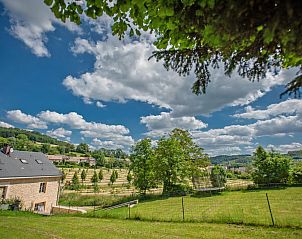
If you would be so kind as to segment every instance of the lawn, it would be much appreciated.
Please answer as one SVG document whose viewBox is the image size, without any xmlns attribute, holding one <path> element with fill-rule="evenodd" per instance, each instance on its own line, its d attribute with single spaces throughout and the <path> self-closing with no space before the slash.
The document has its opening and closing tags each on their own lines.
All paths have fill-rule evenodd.
<svg viewBox="0 0 302 239">
<path fill-rule="evenodd" d="M 51 216 L 49 217 L 34 215 L 27 213 L 13 213 L 0 211 L 0 238 L 11 239 L 26 239 L 59 238 L 86 239 L 93 238 L 120 239 L 137 238 L 141 239 L 164 238 L 209 238 L 213 239 L 218 238 L 230 238 L 234 239 L 238 238 L 255 239 L 270 238 L 274 239 L 283 238 L 302 238 L 302 229 L 262 227 L 207 223 L 179 223 L 157 222 L 147 222 L 127 220 L 88 218 Z"/>
<path fill-rule="evenodd" d="M 267 225 L 273 224 L 271 218 L 266 197 L 266 193 L 268 193 L 275 225 L 282 226 L 289 226 L 302 227 L 302 187 L 292 187 L 284 189 L 248 191 L 224 192 L 221 194 L 209 197 L 202 197 L 184 196 L 184 215 L 185 221 L 198 222 L 233 223 L 240 224 Z M 145 201 L 141 202 L 135 207 L 130 209 L 130 217 L 142 220 L 155 221 L 183 221 L 182 201 L 182 197 L 171 197 L 169 198 L 163 198 L 156 200 Z M 129 217 L 129 208 L 120 208 L 109 211 L 99 210 L 95 212 L 91 212 L 90 215 L 101 217 L 124 219 Z"/>
</svg>

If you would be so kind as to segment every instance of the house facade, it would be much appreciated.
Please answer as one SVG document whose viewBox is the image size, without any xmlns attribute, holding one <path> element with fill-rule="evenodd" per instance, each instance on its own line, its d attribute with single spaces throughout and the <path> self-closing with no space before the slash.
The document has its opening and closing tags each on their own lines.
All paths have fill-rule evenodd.
<svg viewBox="0 0 302 239">
<path fill-rule="evenodd" d="M 17 199 L 21 201 L 22 210 L 28 210 L 48 214 L 52 212 L 52 207 L 57 205 L 58 201 L 60 182 L 62 175 L 60 171 L 47 158 L 43 153 L 37 152 L 13 151 L 8 147 L 4 147 L 0 153 L 0 200 L 13 199 Z"/>
</svg>

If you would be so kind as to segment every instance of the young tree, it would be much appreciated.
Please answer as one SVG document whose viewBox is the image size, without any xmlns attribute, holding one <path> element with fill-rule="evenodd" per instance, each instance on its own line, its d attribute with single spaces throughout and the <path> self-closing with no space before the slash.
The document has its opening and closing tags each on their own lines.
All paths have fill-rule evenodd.
<svg viewBox="0 0 302 239">
<path fill-rule="evenodd" d="M 94 192 L 98 192 L 99 190 L 98 182 L 99 180 L 98 175 L 95 169 L 94 172 L 94 173 L 91 179 L 91 181 L 93 184 L 93 186 Z"/>
<path fill-rule="evenodd" d="M 94 173 L 91 179 L 91 182 L 95 184 L 99 183 L 98 182 L 98 176 L 96 170 L 94 170 Z"/>
<path fill-rule="evenodd" d="M 74 190 L 79 190 L 80 186 L 79 180 L 77 172 L 75 172 L 72 179 L 72 186 Z"/>
<path fill-rule="evenodd" d="M 129 171 L 127 175 L 127 180 L 129 185 L 130 185 L 133 179 L 131 172 Z"/>
<path fill-rule="evenodd" d="M 111 175 L 110 178 L 111 185 L 115 184 L 114 183 L 114 181 L 115 183 L 118 177 L 118 172 L 115 170 L 113 170 Z"/>
<path fill-rule="evenodd" d="M 254 172 L 252 174 L 253 181 L 258 184 L 283 183 L 287 183 L 289 176 L 291 159 L 288 157 L 275 152 L 266 152 L 260 145 L 254 154 L 253 164 L 255 168 Z"/>
<path fill-rule="evenodd" d="M 102 181 L 103 179 L 103 173 L 102 169 L 100 169 L 98 175 L 99 181 Z"/>
<path fill-rule="evenodd" d="M 226 172 L 223 167 L 216 165 L 211 169 L 210 179 L 213 187 L 224 187 L 225 184 L 227 180 L 227 176 Z"/>
<path fill-rule="evenodd" d="M 133 174 L 133 185 L 139 190 L 141 194 L 146 194 L 146 191 L 156 186 L 154 171 L 153 165 L 154 155 L 154 151 L 151 145 L 151 139 L 145 138 L 145 139 L 138 141 L 132 149 L 132 152 L 130 156 L 130 162 L 131 160 L 130 169 Z M 131 175 L 129 171 L 128 175 Z"/>
<path fill-rule="evenodd" d="M 83 169 L 81 173 L 82 184 L 84 183 L 82 182 L 86 179 L 87 175 L 85 169 Z"/>
</svg>

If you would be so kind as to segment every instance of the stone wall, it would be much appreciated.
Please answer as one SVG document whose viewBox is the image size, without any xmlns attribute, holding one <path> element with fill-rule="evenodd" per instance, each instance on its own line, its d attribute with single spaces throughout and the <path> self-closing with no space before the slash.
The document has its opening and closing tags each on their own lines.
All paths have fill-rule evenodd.
<svg viewBox="0 0 302 239">
<path fill-rule="evenodd" d="M 45 213 L 51 213 L 52 207 L 53 206 L 57 205 L 58 194 L 60 178 L 56 177 L 42 177 L 40 178 L 13 179 L 0 179 L 0 186 L 6 186 L 5 200 L 6 199 L 18 197 L 22 203 L 22 210 L 29 210 L 33 211 L 36 204 L 45 202 Z M 40 183 L 46 183 L 46 189 L 45 193 L 43 192 L 39 192 L 40 187 Z"/>
</svg>

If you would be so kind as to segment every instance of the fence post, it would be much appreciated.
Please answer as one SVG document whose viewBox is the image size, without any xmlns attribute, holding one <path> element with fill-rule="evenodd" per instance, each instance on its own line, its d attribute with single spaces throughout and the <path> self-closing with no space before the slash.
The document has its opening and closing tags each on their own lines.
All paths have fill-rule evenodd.
<svg viewBox="0 0 302 239">
<path fill-rule="evenodd" d="M 95 218 L 95 208 L 96 210 L 95 206 L 96 208 L 96 203 L 94 199 L 94 206 L 93 215 Z"/>
<path fill-rule="evenodd" d="M 182 195 L 182 216 L 183 222 L 185 220 L 185 216 L 184 205 L 184 199 Z"/>
<path fill-rule="evenodd" d="M 272 211 L 270 206 L 269 197 L 268 199 L 268 195 L 266 192 L 266 197 L 269 209 L 272 222 L 273 227 L 275 225 L 273 216 Z"/>
<path fill-rule="evenodd" d="M 131 215 L 131 209 L 129 208 L 131 208 L 129 203 L 128 206 L 128 219 L 130 219 Z"/>
</svg>

